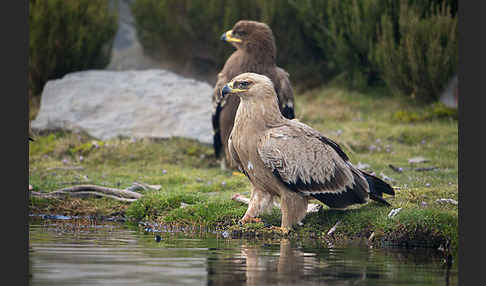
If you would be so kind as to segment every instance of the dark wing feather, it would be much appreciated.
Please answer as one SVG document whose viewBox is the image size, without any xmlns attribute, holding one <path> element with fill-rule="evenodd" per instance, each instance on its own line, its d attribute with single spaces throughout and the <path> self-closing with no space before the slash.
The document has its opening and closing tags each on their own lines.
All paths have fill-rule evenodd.
<svg viewBox="0 0 486 286">
<path fill-rule="evenodd" d="M 221 90 L 227 82 L 227 80 L 223 73 L 218 73 L 218 79 L 215 86 L 212 99 L 213 108 L 212 111 L 212 116 L 213 138 L 213 146 L 216 157 L 219 157 L 223 151 L 223 145 L 221 139 L 221 130 L 219 124 L 219 120 L 221 112 L 225 102 L 221 94 Z"/>
<path fill-rule="evenodd" d="M 260 139 L 258 146 L 258 153 L 265 166 L 291 190 L 315 197 L 331 207 L 341 208 L 351 204 L 365 202 L 369 192 L 368 183 L 361 173 L 350 164 L 345 155 L 338 145 L 315 130 L 302 123 L 292 120 L 288 125 L 268 130 Z"/>
<path fill-rule="evenodd" d="M 289 78 L 289 74 L 283 69 L 279 67 L 276 67 L 276 81 L 275 86 L 279 101 L 280 109 L 283 116 L 289 119 L 295 119 L 294 104 L 294 99 L 293 92 Z"/>
</svg>

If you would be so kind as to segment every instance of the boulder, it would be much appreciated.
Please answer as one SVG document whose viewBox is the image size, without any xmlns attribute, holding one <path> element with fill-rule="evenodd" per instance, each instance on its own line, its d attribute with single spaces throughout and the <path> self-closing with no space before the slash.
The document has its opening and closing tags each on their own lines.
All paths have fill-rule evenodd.
<svg viewBox="0 0 486 286">
<path fill-rule="evenodd" d="M 456 73 L 449 81 L 444 90 L 441 94 L 438 100 L 448 107 L 451 108 L 457 109 L 458 107 L 458 98 L 459 94 L 458 85 L 458 76 Z"/>
<path fill-rule="evenodd" d="M 207 144 L 212 144 L 211 103 L 212 86 L 207 83 L 184 77 L 162 69 L 115 71 L 103 70 L 93 70 L 70 73 L 60 79 L 47 81 L 42 94 L 40 109 L 36 118 L 31 124 L 34 131 L 58 129 L 76 131 L 83 131 L 96 138 L 104 140 L 116 137 L 157 138 L 183 137 L 194 139 Z"/>
</svg>

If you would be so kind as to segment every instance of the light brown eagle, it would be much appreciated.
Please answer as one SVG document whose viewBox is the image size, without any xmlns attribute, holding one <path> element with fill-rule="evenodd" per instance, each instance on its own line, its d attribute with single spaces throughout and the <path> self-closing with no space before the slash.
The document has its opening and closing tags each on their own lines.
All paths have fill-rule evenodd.
<svg viewBox="0 0 486 286">
<path fill-rule="evenodd" d="M 268 25 L 264 23 L 253 21 L 241 20 L 236 23 L 233 28 L 222 35 L 221 39 L 232 44 L 237 49 L 227 60 L 221 72 L 219 73 L 212 100 L 213 104 L 212 121 L 214 135 L 213 140 L 213 145 L 215 154 L 218 158 L 223 157 L 222 162 L 222 167 L 236 168 L 231 166 L 227 146 L 227 141 L 233 127 L 235 114 L 239 104 L 239 100 L 238 96 L 229 95 L 225 98 L 221 98 L 221 90 L 224 85 L 237 75 L 246 72 L 251 72 L 265 75 L 270 78 L 274 85 L 277 96 L 280 110 L 285 118 L 294 119 L 294 104 L 293 93 L 289 78 L 289 74 L 283 69 L 276 65 L 276 46 L 274 37 L 272 31 Z"/>
<path fill-rule="evenodd" d="M 381 197 L 383 193 L 394 195 L 394 191 L 390 185 L 378 178 L 354 167 L 338 144 L 307 125 L 296 120 L 288 120 L 280 113 L 277 97 L 271 80 L 266 76 L 253 73 L 244 73 L 237 76 L 222 89 L 222 97 L 230 94 L 237 95 L 241 100 L 236 114 L 234 126 L 228 141 L 228 148 L 232 160 L 249 179 L 252 185 L 251 196 L 248 209 L 240 222 L 245 223 L 253 220 L 271 207 L 274 199 L 280 197 L 282 217 L 281 227 L 288 230 L 295 224 L 300 223 L 305 216 L 309 199 L 315 198 L 332 208 L 344 208 L 353 204 L 362 204 L 371 199 L 390 205 Z"/>
</svg>

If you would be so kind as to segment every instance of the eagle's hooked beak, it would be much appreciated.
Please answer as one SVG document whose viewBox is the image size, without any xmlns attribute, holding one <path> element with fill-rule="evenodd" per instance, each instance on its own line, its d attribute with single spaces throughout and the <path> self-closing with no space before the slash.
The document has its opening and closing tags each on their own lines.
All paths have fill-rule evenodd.
<svg viewBox="0 0 486 286">
<path fill-rule="evenodd" d="M 233 36 L 232 30 L 226 31 L 228 32 L 223 33 L 220 39 L 226 42 L 230 42 L 241 43 L 242 41 L 242 40 Z"/>
<path fill-rule="evenodd" d="M 248 90 L 244 89 L 241 89 L 232 87 L 234 86 L 234 81 L 231 81 L 231 82 L 227 84 L 222 88 L 221 93 L 223 98 L 228 94 L 236 94 L 240 96 L 239 94 Z"/>
<path fill-rule="evenodd" d="M 232 92 L 233 90 L 232 85 L 233 87 L 233 82 L 231 82 L 227 84 L 222 88 L 221 93 L 223 99 L 227 94 L 233 93 Z"/>
</svg>

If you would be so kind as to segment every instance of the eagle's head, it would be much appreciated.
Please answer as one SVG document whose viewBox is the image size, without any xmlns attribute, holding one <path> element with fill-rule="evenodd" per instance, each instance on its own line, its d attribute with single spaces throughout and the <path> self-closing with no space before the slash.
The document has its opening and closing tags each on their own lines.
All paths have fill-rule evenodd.
<svg viewBox="0 0 486 286">
<path fill-rule="evenodd" d="M 262 100 L 265 98 L 276 98 L 276 95 L 272 81 L 268 77 L 264 75 L 253 73 L 242 73 L 235 77 L 227 84 L 223 88 L 221 92 L 223 97 L 229 94 L 234 94 L 238 96 L 243 100 L 258 101 Z"/>
<path fill-rule="evenodd" d="M 228 42 L 235 46 L 237 49 L 241 49 L 249 53 L 263 53 L 270 54 L 275 60 L 276 50 L 275 40 L 271 28 L 266 24 L 261 22 L 246 20 L 240 20 L 234 25 L 232 29 L 222 34 L 221 40 Z"/>
</svg>

